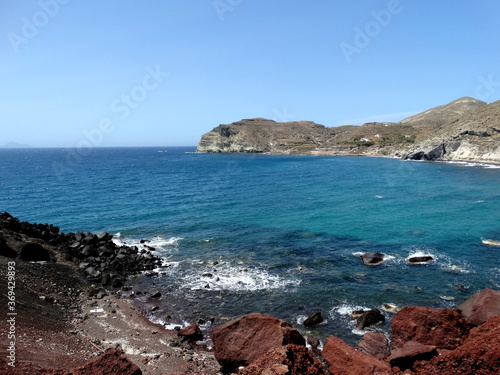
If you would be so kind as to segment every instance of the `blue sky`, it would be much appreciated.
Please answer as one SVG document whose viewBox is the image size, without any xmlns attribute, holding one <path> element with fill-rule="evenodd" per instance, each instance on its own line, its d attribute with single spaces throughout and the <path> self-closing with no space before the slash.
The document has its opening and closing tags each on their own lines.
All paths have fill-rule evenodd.
<svg viewBox="0 0 500 375">
<path fill-rule="evenodd" d="M 500 3 L 495 0 L 472 1 L 459 0 L 421 1 L 413 0 L 360 1 L 322 0 L 313 1 L 225 0 L 151 0 L 147 1 L 115 0 L 1 0 L 0 5 L 0 146 L 11 141 L 42 147 L 76 147 L 84 142 L 97 146 L 165 146 L 196 145 L 201 135 L 221 123 L 230 123 L 244 118 L 265 117 L 279 121 L 310 120 L 329 126 L 364 123 L 373 120 L 397 121 L 410 115 L 468 95 L 489 102 L 500 100 L 500 34 L 498 30 Z"/>
</svg>

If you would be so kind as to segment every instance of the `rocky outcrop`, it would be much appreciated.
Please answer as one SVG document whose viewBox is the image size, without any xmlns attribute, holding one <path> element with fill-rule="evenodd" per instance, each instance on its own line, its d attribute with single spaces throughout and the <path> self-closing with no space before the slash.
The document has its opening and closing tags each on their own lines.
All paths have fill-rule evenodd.
<svg viewBox="0 0 500 375">
<path fill-rule="evenodd" d="M 73 233 L 60 233 L 60 229 L 52 225 L 23 222 L 7 213 L 0 213 L 0 234 L 4 240 L 0 242 L 0 247 L 6 256 L 17 254 L 19 259 L 25 261 L 46 261 L 55 262 L 56 258 L 46 249 L 42 243 L 55 248 L 65 256 L 67 260 L 71 260 L 78 264 L 81 270 L 90 282 L 98 283 L 104 286 L 121 287 L 126 276 L 157 268 L 161 263 L 161 259 L 153 255 L 151 251 L 139 251 L 137 247 L 121 246 L 116 245 L 111 234 L 104 232 L 98 234 L 81 232 Z"/>
<path fill-rule="evenodd" d="M 392 367 L 396 367 L 402 370 L 412 369 L 416 361 L 428 361 L 438 355 L 436 346 L 432 345 L 426 345 L 416 341 L 408 341 L 400 348 L 396 349 L 392 351 L 390 357 L 387 359 Z"/>
<path fill-rule="evenodd" d="M 489 318 L 496 315 L 500 315 L 500 291 L 497 291 L 487 288 L 475 294 L 463 303 L 456 307 L 456 310 L 470 323 L 477 326 L 484 323 Z"/>
<path fill-rule="evenodd" d="M 348 125 L 329 128 L 310 121 L 301 121 L 280 123 L 263 118 L 245 119 L 229 124 L 222 124 L 202 136 L 196 152 L 211 153 L 250 153 L 338 155 L 395 156 L 410 160 L 458 160 L 500 163 L 500 101 L 489 104 L 466 96 L 443 106 L 436 107 L 396 123 L 367 123 L 361 126 Z"/>
<path fill-rule="evenodd" d="M 254 361 L 272 349 L 280 348 L 289 344 L 304 346 L 305 341 L 301 334 L 289 324 L 279 319 L 270 316 L 257 313 L 251 313 L 212 329 L 210 333 L 213 343 L 215 352 L 215 356 L 225 372 L 230 372 L 235 370 L 240 366 L 247 366 Z"/>
<path fill-rule="evenodd" d="M 455 311 L 448 309 L 437 309 L 426 307 L 411 306 L 404 308 L 395 314 L 391 321 L 392 333 L 392 346 L 394 350 L 403 347 L 408 341 L 416 341 L 428 345 L 433 345 L 441 349 L 454 349 L 460 345 L 469 332 L 469 325 L 461 315 Z"/>
<path fill-rule="evenodd" d="M 382 333 L 368 332 L 363 337 L 362 341 L 358 345 L 358 350 L 369 355 L 373 356 L 378 359 L 385 360 L 390 355 L 390 351 L 389 342 L 386 336 Z"/>
<path fill-rule="evenodd" d="M 500 373 L 500 316 L 496 316 L 488 319 L 485 323 L 478 327 L 472 329 L 469 336 L 462 345 L 452 351 L 443 352 L 429 362 L 423 362 L 417 365 L 416 372 L 419 375 L 462 375 L 470 374 L 487 375 Z"/>
<path fill-rule="evenodd" d="M 243 375 L 261 375 L 265 374 L 274 375 L 326 375 L 327 373 L 325 369 L 317 359 L 313 357 L 307 348 L 303 346 L 291 345 L 287 345 L 282 347 L 273 349 L 263 355 L 253 362 L 243 370 Z"/>
<path fill-rule="evenodd" d="M 330 374 L 339 375 L 362 375 L 371 374 L 384 375 L 393 374 L 389 364 L 374 357 L 357 350 L 347 344 L 341 339 L 334 337 L 329 337 L 323 349 L 323 356 L 329 367 Z"/>
</svg>

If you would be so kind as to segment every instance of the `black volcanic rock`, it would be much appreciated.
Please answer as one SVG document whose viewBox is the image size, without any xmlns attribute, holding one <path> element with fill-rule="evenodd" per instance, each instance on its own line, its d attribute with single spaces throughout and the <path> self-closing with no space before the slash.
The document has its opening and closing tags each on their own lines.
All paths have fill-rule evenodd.
<svg viewBox="0 0 500 375">
<path fill-rule="evenodd" d="M 50 255 L 47 249 L 45 249 L 42 245 L 35 243 L 30 242 L 23 245 L 19 253 L 19 259 L 26 261 L 51 261 Z"/>
</svg>

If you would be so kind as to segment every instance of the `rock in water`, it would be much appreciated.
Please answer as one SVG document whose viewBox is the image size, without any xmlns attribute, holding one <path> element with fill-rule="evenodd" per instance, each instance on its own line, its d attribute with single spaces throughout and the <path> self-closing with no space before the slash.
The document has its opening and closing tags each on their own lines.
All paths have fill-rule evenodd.
<svg viewBox="0 0 500 375">
<path fill-rule="evenodd" d="M 500 292 L 489 288 L 487 288 L 475 294 L 463 303 L 456 307 L 456 309 L 467 321 L 476 326 L 484 323 L 490 316 L 500 315 Z"/>
<path fill-rule="evenodd" d="M 393 374 L 389 364 L 374 357 L 357 350 L 350 346 L 340 339 L 335 337 L 329 337 L 323 349 L 323 356 L 329 366 L 329 370 L 331 374 L 355 375 L 365 375 L 369 374 L 386 375 Z"/>
<path fill-rule="evenodd" d="M 366 253 L 360 256 L 361 263 L 371 266 L 376 266 L 382 264 L 384 261 L 383 254 L 381 254 L 376 252 L 372 252 L 370 253 Z"/>
<path fill-rule="evenodd" d="M 446 349 L 451 350 L 460 345 L 469 332 L 469 325 L 461 315 L 455 311 L 448 309 L 435 309 L 428 307 L 411 306 L 404 308 L 393 316 L 391 321 L 392 331 L 392 346 L 394 350 L 403 347 L 407 341 L 416 341 L 428 345 L 433 345 L 440 349 Z"/>
<path fill-rule="evenodd" d="M 412 256 L 408 258 L 407 262 L 411 265 L 426 264 L 431 263 L 434 259 L 433 257 L 429 255 L 424 255 L 426 256 Z"/>
<path fill-rule="evenodd" d="M 303 323 L 305 327 L 312 327 L 319 324 L 323 322 L 324 320 L 322 316 L 321 312 L 317 311 L 312 313 L 311 313 L 307 319 Z"/>
<path fill-rule="evenodd" d="M 374 309 L 366 311 L 356 320 L 356 329 L 361 330 L 362 330 L 367 327 L 381 323 L 385 321 L 385 317 L 382 314 L 379 309 Z"/>
<path fill-rule="evenodd" d="M 252 362 L 270 350 L 291 344 L 305 346 L 305 340 L 298 331 L 289 324 L 279 319 L 270 316 L 257 313 L 251 313 L 212 329 L 210 335 L 214 344 L 215 356 L 218 361 L 226 372 L 234 372 L 239 366 L 247 366 Z"/>
</svg>

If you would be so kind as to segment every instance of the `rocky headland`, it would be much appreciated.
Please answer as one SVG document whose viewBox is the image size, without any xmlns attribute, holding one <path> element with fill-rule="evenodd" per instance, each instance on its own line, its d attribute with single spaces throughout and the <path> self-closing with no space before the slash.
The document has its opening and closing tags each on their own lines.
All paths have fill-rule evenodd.
<svg viewBox="0 0 500 375">
<path fill-rule="evenodd" d="M 65 375 L 124 374 L 128 375 L 151 374 L 201 374 L 290 375 L 347 374 L 351 375 L 380 374 L 499 374 L 500 365 L 500 291 L 485 289 L 469 297 L 454 309 L 437 309 L 423 306 L 409 306 L 395 311 L 391 320 L 392 334 L 388 336 L 365 329 L 381 322 L 384 317 L 378 309 L 352 312 L 357 328 L 366 332 L 356 349 L 335 336 L 329 337 L 323 345 L 313 336 L 304 337 L 302 327 L 295 327 L 280 319 L 259 313 L 249 314 L 215 327 L 206 338 L 196 323 L 175 332 L 145 319 L 134 305 L 134 275 L 146 274 L 153 278 L 161 260 L 155 256 L 154 249 L 140 251 L 136 247 L 118 246 L 108 233 L 62 233 L 53 225 L 24 223 L 5 212 L 0 216 L 0 274 L 6 286 L 14 280 L 16 286 L 4 293 L 0 310 L 4 317 L 12 318 L 9 312 L 16 311 L 14 325 L 4 318 L 1 339 L 0 374 L 50 374 Z M 321 311 L 313 311 L 303 324 L 308 328 L 323 322 Z M 169 298 L 156 292 L 150 299 Z"/>
<path fill-rule="evenodd" d="M 419 160 L 468 161 L 486 163 L 500 163 L 500 101 L 488 104 L 470 97 L 464 97 L 447 104 L 436 107 L 396 123 L 390 122 L 379 122 L 367 123 L 361 126 L 348 125 L 336 127 L 328 127 L 311 121 L 279 122 L 262 118 L 246 119 L 229 124 L 222 124 L 202 136 L 197 149 L 198 153 L 248 153 L 326 155 L 355 155 L 396 157 L 404 159 Z"/>
</svg>

